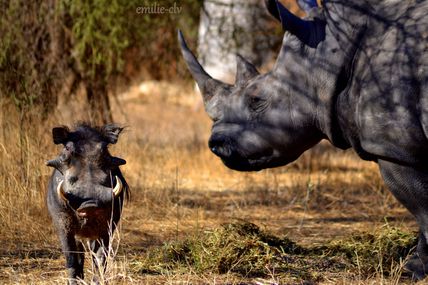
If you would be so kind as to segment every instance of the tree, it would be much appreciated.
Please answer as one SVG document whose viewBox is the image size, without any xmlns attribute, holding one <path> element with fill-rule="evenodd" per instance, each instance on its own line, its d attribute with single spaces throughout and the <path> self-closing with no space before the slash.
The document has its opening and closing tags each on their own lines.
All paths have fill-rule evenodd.
<svg viewBox="0 0 428 285">
<path fill-rule="evenodd" d="M 72 108 L 73 103 L 77 101 L 76 94 L 80 94 L 82 101 L 73 116 L 99 124 L 112 121 L 108 92 L 113 90 L 118 79 L 127 79 L 125 64 L 147 69 L 148 73 L 158 78 L 176 72 L 177 68 L 170 62 L 177 62 L 178 47 L 175 41 L 177 25 L 189 30 L 196 29 L 196 22 L 199 17 L 198 12 L 201 4 L 200 0 L 184 0 L 179 2 L 183 8 L 181 14 L 137 14 L 136 9 L 141 6 L 148 7 L 153 6 L 153 1 L 145 0 L 99 0 L 95 1 L 75 0 L 37 0 L 33 1 L 19 0 L 0 0 L 0 87 L 0 96 L 13 102 L 20 112 L 23 118 L 30 118 L 29 111 L 36 110 L 46 118 L 59 104 L 60 112 L 65 112 Z M 161 0 L 155 3 L 160 6 L 169 6 L 176 1 Z M 83 112 L 88 117 L 80 117 Z"/>
<path fill-rule="evenodd" d="M 232 82 L 235 75 L 236 65 L 236 59 L 235 54 L 238 53 L 242 55 L 258 67 L 265 65 L 275 57 L 276 53 L 275 49 L 279 44 L 281 40 L 281 34 L 278 26 L 268 14 L 265 8 L 264 0 L 248 0 L 244 1 L 224 0 L 205 0 L 202 9 L 199 30 L 198 47 L 199 59 L 206 70 L 214 77 L 221 80 Z"/>
</svg>

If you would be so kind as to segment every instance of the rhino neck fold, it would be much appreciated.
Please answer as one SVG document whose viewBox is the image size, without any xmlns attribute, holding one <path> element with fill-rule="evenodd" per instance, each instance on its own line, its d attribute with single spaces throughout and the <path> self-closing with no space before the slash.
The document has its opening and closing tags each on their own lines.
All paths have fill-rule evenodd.
<svg viewBox="0 0 428 285">
<path fill-rule="evenodd" d="M 324 43 L 324 48 L 318 49 L 314 54 L 314 58 L 324 58 L 329 59 L 329 65 L 336 68 L 336 72 L 330 72 L 330 78 L 326 83 L 328 91 L 324 98 L 322 98 L 323 94 L 318 94 L 320 101 L 326 103 L 321 105 L 324 110 L 321 114 L 320 123 L 320 128 L 334 146 L 342 149 L 346 149 L 352 146 L 352 140 L 348 136 L 349 130 L 343 129 L 343 122 L 346 121 L 345 126 L 355 126 L 356 122 L 354 121 L 355 105 L 349 93 L 352 85 L 352 80 L 355 67 L 358 63 L 360 53 L 366 37 L 366 33 L 369 22 L 370 16 L 374 11 L 372 3 L 366 0 L 326 0 L 324 3 L 324 14 L 327 24 L 326 39 Z M 336 54 L 331 54 L 330 50 L 336 50 Z"/>
<path fill-rule="evenodd" d="M 338 105 L 339 97 L 347 97 L 351 84 L 351 80 L 354 66 L 357 61 L 360 48 L 363 43 L 368 22 L 368 11 L 372 12 L 369 5 L 365 1 L 347 0 L 326 0 L 323 12 L 327 21 L 325 40 L 315 48 L 307 47 L 292 35 L 286 35 L 274 69 L 281 81 L 291 86 L 296 101 L 311 105 L 307 108 L 313 108 L 313 120 L 316 126 L 334 146 L 344 149 L 351 147 L 340 126 L 338 115 L 341 107 Z M 353 117 L 350 113 L 353 109 L 347 110 L 348 116 Z"/>
<path fill-rule="evenodd" d="M 323 16 L 327 23 L 327 28 L 329 31 L 331 36 L 337 43 L 339 48 L 349 60 L 352 56 L 352 51 L 355 45 L 359 45 L 359 34 L 367 27 L 370 17 L 372 17 L 375 12 L 375 7 L 366 0 L 325 0 L 323 6 Z M 326 39 L 327 41 L 331 41 L 331 39 Z"/>
</svg>

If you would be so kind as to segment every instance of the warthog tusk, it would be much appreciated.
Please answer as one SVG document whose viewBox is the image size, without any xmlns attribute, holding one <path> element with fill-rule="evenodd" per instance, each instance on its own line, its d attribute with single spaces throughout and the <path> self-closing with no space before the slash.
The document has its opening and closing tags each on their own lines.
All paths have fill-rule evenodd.
<svg viewBox="0 0 428 285">
<path fill-rule="evenodd" d="M 63 191 L 62 185 L 64 181 L 63 179 L 62 181 L 60 181 L 57 187 L 57 193 L 60 198 L 64 201 L 66 202 L 69 200 L 66 197 L 64 192 Z"/>
<path fill-rule="evenodd" d="M 117 177 L 119 176 L 115 176 L 116 182 L 116 184 L 113 190 L 113 193 L 116 198 L 122 191 L 123 187 L 121 180 Z"/>
</svg>

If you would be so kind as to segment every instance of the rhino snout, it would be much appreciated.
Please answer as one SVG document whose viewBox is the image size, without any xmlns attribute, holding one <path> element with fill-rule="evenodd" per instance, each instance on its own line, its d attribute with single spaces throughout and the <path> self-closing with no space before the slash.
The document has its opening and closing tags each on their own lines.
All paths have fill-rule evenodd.
<svg viewBox="0 0 428 285">
<path fill-rule="evenodd" d="M 211 137 L 208 143 L 210 150 L 215 154 L 220 157 L 225 158 L 232 156 L 232 150 L 230 144 L 228 144 L 226 139 L 222 136 L 214 136 L 212 137 Z"/>
</svg>

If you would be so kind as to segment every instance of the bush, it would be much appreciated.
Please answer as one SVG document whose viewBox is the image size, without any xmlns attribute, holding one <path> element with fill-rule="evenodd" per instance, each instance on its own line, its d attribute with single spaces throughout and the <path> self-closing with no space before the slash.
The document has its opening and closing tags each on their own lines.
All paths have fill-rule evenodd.
<svg viewBox="0 0 428 285">
<path fill-rule="evenodd" d="M 120 78 L 128 79 L 143 70 L 157 79 L 164 77 L 170 78 L 177 75 L 177 62 L 179 51 L 176 42 L 176 30 L 179 26 L 190 34 L 196 34 L 201 0 L 184 0 L 176 3 L 182 8 L 181 14 L 136 14 L 136 8 L 153 5 L 153 1 L 121 0 L 73 1 L 69 0 L 51 1 L 0 0 L 0 32 L 2 36 L 0 40 L 0 96 L 12 100 L 17 108 L 26 114 L 29 109 L 40 106 L 42 113 L 46 115 L 56 105 L 59 96 L 71 96 L 82 84 L 92 110 L 108 111 L 109 107 L 107 92 L 114 88 Z M 171 6 L 176 1 L 156 1 L 159 6 Z M 105 121 L 107 117 L 100 120 Z"/>
</svg>

